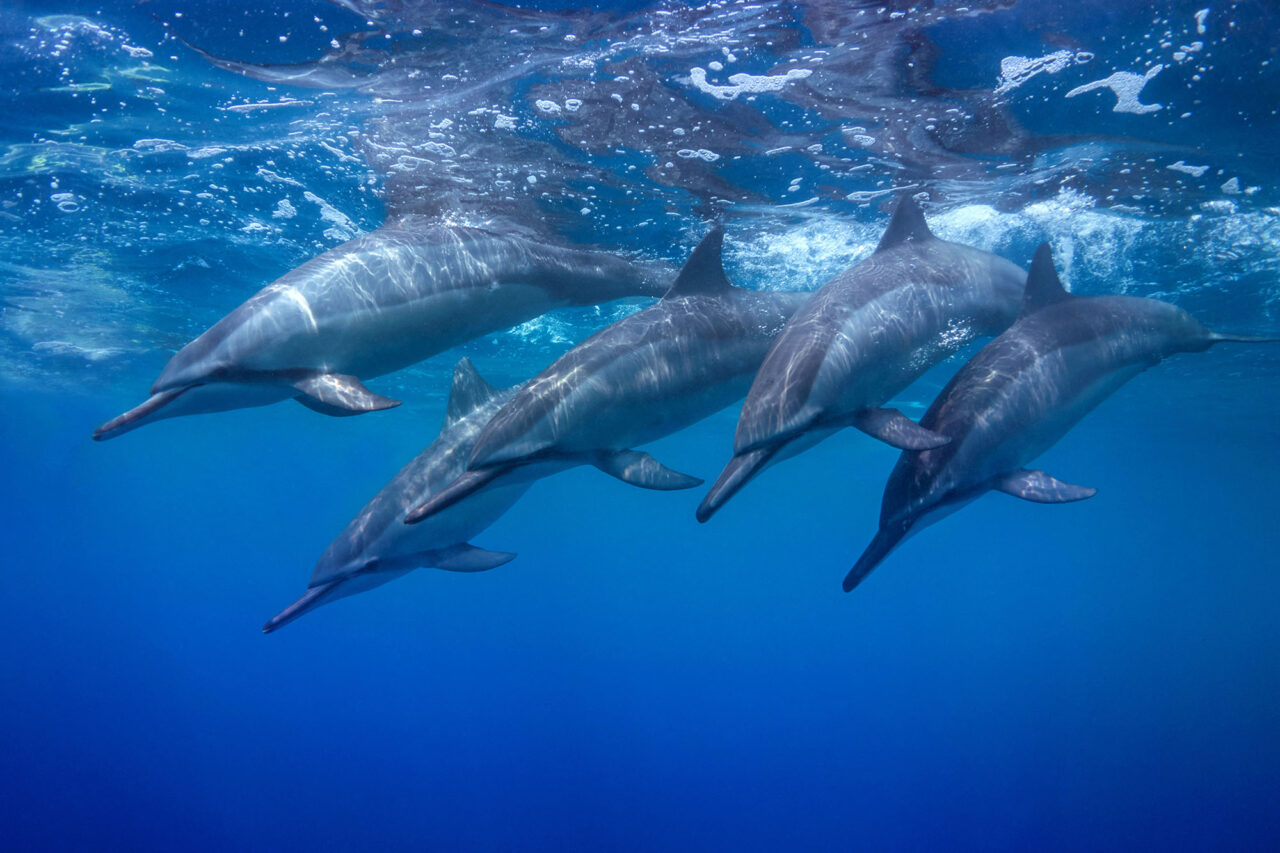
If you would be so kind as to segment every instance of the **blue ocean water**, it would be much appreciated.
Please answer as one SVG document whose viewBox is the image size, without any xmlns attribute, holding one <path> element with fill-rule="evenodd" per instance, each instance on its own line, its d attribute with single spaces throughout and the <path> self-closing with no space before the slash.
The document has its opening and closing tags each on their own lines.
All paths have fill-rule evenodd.
<svg viewBox="0 0 1280 853">
<path fill-rule="evenodd" d="M 642 492 L 585 467 L 544 480 L 475 542 L 520 557 L 480 575 L 423 570 L 262 636 L 261 623 L 301 592 L 317 557 L 364 503 L 439 431 L 452 364 L 465 354 L 497 385 L 515 384 L 639 302 L 564 310 L 369 384 L 406 402 L 391 412 L 330 420 L 291 403 L 163 422 L 102 445 L 88 440 L 94 426 L 137 403 L 171 354 L 264 284 L 400 210 L 529 218 L 567 240 L 680 263 L 717 210 L 727 217 L 726 268 L 739 285 L 810 290 L 873 249 L 893 190 L 929 192 L 928 219 L 940 236 L 993 250 L 1021 264 L 1047 239 L 1073 291 L 1163 297 L 1223 331 L 1280 334 L 1276 12 L 1271 3 L 1182 3 L 750 4 L 614 8 L 592 14 L 480 4 L 287 2 L 248 4 L 9 2 L 0 7 L 0 294 L 0 443 L 6 479 L 0 584 L 0 812 L 6 849 L 787 850 L 1274 849 L 1280 841 L 1280 565 L 1275 493 L 1280 484 L 1280 349 L 1249 346 L 1174 357 L 1123 387 L 1036 464 L 1100 492 L 1081 504 L 1041 507 L 993 493 L 913 538 L 849 596 L 838 583 L 873 533 L 894 451 L 850 430 L 764 475 L 705 526 L 692 517 L 702 492 Z M 729 454 L 735 409 L 645 448 L 674 468 L 712 479 Z M 721 99 L 691 82 L 696 66 L 717 86 L 800 66 L 841 93 L 832 102 L 794 87 Z M 309 62 L 328 49 L 360 85 L 319 89 L 249 76 L 270 64 Z M 1111 91 L 1069 92 L 1120 71 L 1145 76 L 1137 101 L 1157 110 L 1114 113 Z M 917 417 L 972 349 L 927 375 L 896 402 Z M 588 92 L 620 77 L 636 81 L 607 122 Z M 1008 71 L 1058 51 L 1066 65 L 1025 78 Z M 204 60 L 177 36 L 213 55 L 255 64 L 239 73 Z M 947 109 L 972 117 L 945 133 Z"/>
</svg>

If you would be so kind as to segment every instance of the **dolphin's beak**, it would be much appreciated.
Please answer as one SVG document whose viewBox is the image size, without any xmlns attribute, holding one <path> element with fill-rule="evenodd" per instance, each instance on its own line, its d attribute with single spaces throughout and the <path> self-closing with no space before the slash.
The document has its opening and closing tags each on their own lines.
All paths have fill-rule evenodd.
<svg viewBox="0 0 1280 853">
<path fill-rule="evenodd" d="M 416 524 L 444 510 L 480 489 L 510 469 L 511 465 L 465 472 L 447 486 L 407 513 L 404 520 L 405 524 Z"/>
<path fill-rule="evenodd" d="M 783 444 L 775 444 L 748 451 L 733 457 L 728 463 L 697 509 L 696 517 L 699 522 L 705 523 L 731 498 L 763 469 L 781 448 Z"/>
<path fill-rule="evenodd" d="M 144 403 L 101 425 L 93 432 L 93 440 L 100 441 L 110 439 L 143 425 L 150 416 L 184 393 L 188 387 L 155 393 Z"/>
<path fill-rule="evenodd" d="M 905 539 L 910 529 L 910 523 L 899 523 L 888 526 L 882 526 L 855 565 L 846 576 L 843 582 L 843 590 L 848 593 L 864 580 L 866 576 L 882 562 L 895 547 Z"/>
<path fill-rule="evenodd" d="M 292 604 L 270 619 L 263 627 L 263 634 L 271 633 L 324 603 L 330 598 L 332 593 L 344 580 L 335 580 L 309 589 Z"/>
</svg>

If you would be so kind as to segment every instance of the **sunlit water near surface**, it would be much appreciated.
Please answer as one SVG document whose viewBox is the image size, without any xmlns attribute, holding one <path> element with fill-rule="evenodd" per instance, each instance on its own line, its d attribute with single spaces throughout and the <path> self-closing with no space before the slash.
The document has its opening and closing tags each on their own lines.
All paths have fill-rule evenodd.
<svg viewBox="0 0 1280 853">
<path fill-rule="evenodd" d="M 759 478 L 706 526 L 692 516 L 702 492 L 642 492 L 585 467 L 542 481 L 475 544 L 520 554 L 509 566 L 475 575 L 426 570 L 311 614 L 266 638 L 259 626 L 302 590 L 318 555 L 367 500 L 438 433 L 452 366 L 464 354 L 497 386 L 523 381 L 590 333 L 644 305 L 639 299 L 553 313 L 368 384 L 405 405 L 356 418 L 327 419 L 292 403 L 164 422 L 101 445 L 88 440 L 94 426 L 139 402 L 170 355 L 258 289 L 309 258 L 407 211 L 679 264 L 716 215 L 726 218 L 726 270 L 737 285 L 810 291 L 875 248 L 894 192 L 920 193 L 938 236 L 994 251 L 1024 266 L 1047 239 L 1073 292 L 1165 298 L 1221 331 L 1280 336 L 1280 85 L 1275 4 L 1087 2 L 721 4 L 580 12 L 425 2 L 9 3 L 0 9 L 0 421 L 6 486 L 0 582 L 0 817 L 11 849 L 866 850 L 899 849 L 1274 849 L 1280 842 L 1280 534 L 1275 521 L 1280 474 L 1280 348 L 1240 347 L 1172 358 L 1122 388 L 1036 464 L 1100 492 L 1081 504 L 1041 507 L 993 493 L 910 540 L 850 596 L 838 583 L 873 533 L 894 451 L 850 430 Z M 730 454 L 733 408 L 645 449 L 673 468 L 713 479 Z M 928 374 L 894 403 L 916 418 L 974 348 Z"/>
</svg>

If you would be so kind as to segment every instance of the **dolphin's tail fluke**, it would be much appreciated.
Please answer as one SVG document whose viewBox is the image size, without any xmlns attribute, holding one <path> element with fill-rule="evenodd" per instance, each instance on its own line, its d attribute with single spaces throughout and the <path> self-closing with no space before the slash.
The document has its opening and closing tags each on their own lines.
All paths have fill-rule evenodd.
<svg viewBox="0 0 1280 853">
<path fill-rule="evenodd" d="M 293 621 L 329 600 L 332 594 L 343 581 L 341 579 L 310 588 L 292 604 L 270 619 L 263 627 L 263 633 L 268 634 Z"/>
<path fill-rule="evenodd" d="M 880 528 L 855 565 L 846 576 L 843 582 L 844 591 L 849 592 L 862 582 L 888 555 L 906 536 L 907 531 L 906 527 L 894 526 Z"/>
<path fill-rule="evenodd" d="M 511 465 L 465 472 L 443 489 L 430 497 L 423 503 L 409 510 L 404 519 L 405 524 L 416 524 L 444 510 L 480 489 L 510 469 Z"/>
<path fill-rule="evenodd" d="M 154 393 L 147 401 L 98 427 L 93 434 L 93 440 L 100 441 L 110 439 L 143 425 L 155 413 L 185 392 L 187 387 Z"/>
<path fill-rule="evenodd" d="M 776 444 L 759 448 L 734 456 L 727 464 L 697 509 L 696 517 L 699 522 L 705 523 L 726 503 L 765 467 L 777 453 L 781 446 Z"/>
</svg>

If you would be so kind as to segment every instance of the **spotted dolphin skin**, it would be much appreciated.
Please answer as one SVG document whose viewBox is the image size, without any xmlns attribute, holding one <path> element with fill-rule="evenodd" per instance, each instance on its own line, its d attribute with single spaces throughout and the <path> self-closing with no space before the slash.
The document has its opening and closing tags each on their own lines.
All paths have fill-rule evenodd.
<svg viewBox="0 0 1280 853">
<path fill-rule="evenodd" d="M 393 407 L 399 403 L 371 391 L 361 381 L 398 370 L 481 335 L 501 330 L 561 306 L 594 304 L 634 295 L 660 296 L 664 288 L 641 267 L 611 254 L 551 246 L 525 237 L 478 228 L 443 225 L 418 216 L 403 217 L 314 258 L 259 292 L 173 356 L 152 388 L 149 400 L 96 429 L 94 439 L 105 440 L 161 418 L 263 405 L 294 397 L 310 408 L 328 415 L 350 415 Z"/>
<path fill-rule="evenodd" d="M 994 254 L 938 239 L 929 230 L 919 205 L 909 196 L 903 196 L 875 253 L 825 284 L 776 339 L 750 389 L 737 426 L 733 456 L 697 510 L 697 520 L 705 522 L 736 493 L 767 466 L 804 451 L 840 429 L 852 426 L 901 449 L 932 447 L 941 441 L 897 411 L 881 407 L 927 370 L 976 338 L 996 335 L 1015 320 L 1027 275 L 1020 267 Z"/>
<path fill-rule="evenodd" d="M 1030 270 L 1023 307 L 1016 323 L 975 355 L 946 386 L 920 421 L 923 427 L 949 440 L 939 447 L 902 454 L 886 485 L 878 533 L 843 582 L 846 592 L 859 584 L 894 548 L 908 536 L 993 489 L 1037 503 L 1064 503 L 1092 497 L 1096 489 L 1065 483 L 1041 471 L 1024 467 L 1054 444 L 1084 416 L 1125 382 L 1172 354 L 1203 351 L 1220 341 L 1266 342 L 1272 339 L 1222 335 L 1209 330 L 1182 309 L 1154 299 L 1120 296 L 1086 297 L 1067 294 L 1056 273 L 1048 244 L 1040 246 Z"/>
<path fill-rule="evenodd" d="M 307 591 L 294 603 L 264 625 L 264 633 L 270 633 L 323 604 L 380 586 L 414 569 L 428 567 L 465 572 L 482 571 L 500 566 L 514 558 L 515 554 L 486 551 L 470 545 L 468 540 L 487 528 L 519 499 L 530 483 L 493 483 L 420 525 L 408 526 L 402 523 L 406 512 L 455 480 L 463 472 L 476 438 L 485 424 L 515 394 L 516 388 L 499 391 L 485 382 L 466 358 L 456 368 L 445 421 L 438 438 L 398 473 L 345 528 L 318 560 Z"/>
<path fill-rule="evenodd" d="M 630 449 L 680 430 L 741 399 L 775 336 L 810 294 L 761 292 L 731 286 L 721 265 L 722 229 L 718 225 L 698 246 L 660 303 L 630 316 L 586 339 L 529 382 L 490 422 L 478 438 L 466 475 L 407 515 L 411 523 L 427 518 L 499 477 L 537 478 L 574 465 L 590 464 L 632 485 L 661 490 L 691 488 L 703 481 L 668 469 L 647 454 Z"/>
</svg>

